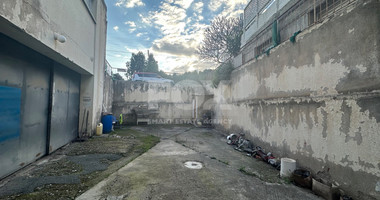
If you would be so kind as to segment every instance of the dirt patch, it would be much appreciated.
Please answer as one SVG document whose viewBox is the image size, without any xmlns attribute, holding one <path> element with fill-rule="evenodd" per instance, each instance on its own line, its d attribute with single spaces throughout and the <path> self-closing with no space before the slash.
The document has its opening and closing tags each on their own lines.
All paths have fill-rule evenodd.
<svg viewBox="0 0 380 200">
<path fill-rule="evenodd" d="M 57 151 L 50 156 L 61 155 L 60 159 L 33 166 L 32 168 L 22 175 L 16 176 L 3 185 L 0 189 L 0 199 L 73 199 L 111 174 L 127 164 L 140 155 L 148 150 L 159 142 L 159 138 L 139 131 L 128 129 L 119 129 L 112 133 L 104 136 L 91 138 L 84 142 L 79 142 L 73 143 Z"/>
<path fill-rule="evenodd" d="M 135 137 L 133 135 L 129 135 L 121 137 L 116 132 L 109 135 L 99 137 L 95 137 L 91 138 L 85 142 L 80 142 L 72 143 L 69 147 L 64 149 L 64 154 L 70 156 L 90 154 L 119 154 L 128 153 L 133 147 L 136 143 Z M 122 131 L 119 132 L 123 133 Z"/>
<path fill-rule="evenodd" d="M 66 158 L 63 158 L 63 159 L 56 161 L 51 162 L 41 166 L 38 166 L 30 175 L 31 177 L 35 177 L 54 176 L 60 176 L 74 174 L 80 173 L 82 170 L 82 166 L 73 162 L 72 162 Z"/>
</svg>

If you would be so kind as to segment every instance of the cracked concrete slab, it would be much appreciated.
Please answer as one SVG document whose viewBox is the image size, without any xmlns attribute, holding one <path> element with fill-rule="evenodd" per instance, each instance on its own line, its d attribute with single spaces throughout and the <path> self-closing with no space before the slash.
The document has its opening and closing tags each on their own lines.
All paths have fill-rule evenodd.
<svg viewBox="0 0 380 200">
<path fill-rule="evenodd" d="M 238 170 L 239 166 L 255 167 L 252 163 L 257 162 L 259 165 L 264 163 L 243 155 L 239 152 L 235 151 L 222 140 L 223 136 L 213 130 L 199 129 L 178 128 L 173 131 L 162 129 L 155 127 L 152 133 L 167 138 L 161 142 L 144 154 L 117 171 L 77 198 L 78 200 L 87 199 L 321 199 L 307 190 L 288 184 L 274 182 L 270 183 L 257 177 L 245 175 Z M 183 164 L 188 161 L 195 161 L 201 163 L 203 167 L 200 169 L 192 169 L 188 168 Z M 259 171 L 265 170 L 271 173 L 278 173 L 278 171 L 272 169 L 268 164 Z M 151 131 L 152 127 L 137 127 L 141 131 Z M 221 159 L 226 159 L 221 163 Z"/>
</svg>

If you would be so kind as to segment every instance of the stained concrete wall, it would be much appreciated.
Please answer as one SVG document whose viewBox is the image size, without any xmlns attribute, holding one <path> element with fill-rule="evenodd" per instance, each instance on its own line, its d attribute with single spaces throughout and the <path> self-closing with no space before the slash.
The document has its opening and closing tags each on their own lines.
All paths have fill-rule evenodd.
<svg viewBox="0 0 380 200">
<path fill-rule="evenodd" d="M 84 0 L 59 1 L 41 0 L 4 0 L 0 2 L 0 32 L 4 34 L 60 64 L 81 74 L 80 93 L 80 108 L 79 125 L 86 119 L 84 113 L 89 112 L 88 120 L 85 123 L 89 134 L 94 132 L 96 125 L 100 120 L 103 102 L 103 85 L 105 60 L 106 30 L 107 22 L 106 13 L 107 9 L 104 0 L 92 0 L 92 8 L 88 7 Z M 66 42 L 62 43 L 58 42 L 53 38 L 55 33 L 62 35 L 66 38 Z"/>
<path fill-rule="evenodd" d="M 94 30 L 96 25 L 91 16 L 87 12 L 86 4 L 82 0 L 76 1 L 61 1 L 39 0 L 3 0 L 0 4 L 0 15 L 10 23 L 15 25 L 27 33 L 31 37 L 46 46 L 50 50 L 44 50 L 44 54 L 58 54 L 62 57 L 66 58 L 70 58 L 71 66 L 75 70 L 92 74 L 93 73 L 94 55 L 95 46 L 94 41 L 95 34 Z M 32 41 L 28 41 L 21 33 L 17 34 L 9 34 L 13 38 L 17 40 L 21 40 L 26 43 L 26 46 L 33 46 L 32 48 L 40 52 L 40 48 Z M 62 44 L 54 40 L 54 33 L 60 34 L 66 37 L 66 42 Z M 9 32 L 13 31 L 3 29 L 2 31 Z M 66 63 L 61 63 L 65 65 Z"/>
<path fill-rule="evenodd" d="M 112 112 L 113 96 L 113 83 L 112 76 L 108 75 L 109 74 L 105 73 L 104 80 L 103 101 L 103 112 Z"/>
<path fill-rule="evenodd" d="M 205 106 L 206 99 L 205 95 L 208 95 L 208 90 L 200 83 L 193 81 L 183 81 L 174 85 L 171 83 L 151 83 L 143 82 L 121 81 L 114 81 L 113 113 L 116 117 L 122 114 L 128 115 L 133 113 L 138 107 L 146 106 L 148 110 L 157 114 L 149 118 L 154 121 L 151 123 L 183 123 L 180 119 L 190 121 L 193 119 L 200 118 Z"/>
<path fill-rule="evenodd" d="M 103 97 L 104 81 L 105 81 L 104 77 L 106 65 L 106 58 L 105 60 L 106 52 L 106 44 L 107 22 L 107 9 L 105 4 L 103 0 L 98 0 L 96 6 L 97 6 L 96 19 L 95 38 L 94 42 L 95 46 L 94 61 L 94 76 L 93 82 L 94 92 L 92 95 L 93 100 L 92 109 L 93 113 L 89 131 L 90 129 L 93 134 L 97 123 L 100 122 L 101 116 L 103 109 Z"/>
<path fill-rule="evenodd" d="M 244 131 L 256 143 L 280 157 L 290 157 L 296 159 L 299 166 L 308 168 L 315 173 L 326 167 L 335 182 L 349 194 L 360 199 L 380 199 L 380 128 L 380 36 L 380 8 L 379 1 L 374 0 L 360 1 L 350 7 L 341 15 L 305 30 L 297 38 L 297 42 L 293 44 L 288 41 L 273 49 L 269 56 L 265 55 L 245 64 L 241 67 L 234 70 L 230 82 L 220 84 L 214 95 L 216 118 L 223 119 L 229 119 L 231 123 L 224 124 L 222 128 L 232 131 Z"/>
</svg>

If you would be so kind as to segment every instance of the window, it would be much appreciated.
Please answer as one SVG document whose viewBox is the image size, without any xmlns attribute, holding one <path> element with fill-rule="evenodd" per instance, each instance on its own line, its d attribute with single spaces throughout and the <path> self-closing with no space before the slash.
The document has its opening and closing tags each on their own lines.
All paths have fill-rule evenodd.
<svg viewBox="0 0 380 200">
<path fill-rule="evenodd" d="M 264 42 L 255 48 L 255 57 L 258 56 L 259 56 L 264 53 L 267 49 L 267 48 L 271 46 L 272 42 L 272 38 L 270 38 L 268 39 Z"/>
<path fill-rule="evenodd" d="M 340 8 L 337 6 L 343 6 L 341 5 L 347 1 L 348 0 L 323 0 L 322 2 L 315 5 L 314 4 L 315 10 L 313 8 L 309 13 L 309 25 L 311 25 L 315 23 L 315 22 L 319 22 L 321 21 L 330 14 L 335 12 L 335 11 Z"/>
</svg>

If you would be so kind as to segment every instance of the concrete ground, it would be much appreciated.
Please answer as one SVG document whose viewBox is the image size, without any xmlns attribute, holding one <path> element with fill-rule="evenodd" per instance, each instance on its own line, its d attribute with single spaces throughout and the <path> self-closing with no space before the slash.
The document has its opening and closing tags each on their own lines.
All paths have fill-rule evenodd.
<svg viewBox="0 0 380 200">
<path fill-rule="evenodd" d="M 297 187 L 278 178 L 279 172 L 263 162 L 255 159 L 235 150 L 230 146 L 226 144 L 225 136 L 213 129 L 197 128 L 190 126 L 135 126 L 134 130 L 152 134 L 161 138 L 161 142 L 145 153 L 117 171 L 81 195 L 77 199 L 193 199 L 282 199 L 320 199 L 308 190 Z M 185 166 L 186 161 L 195 161 L 201 163 L 202 169 L 190 169 Z M 200 166 L 190 164 L 190 168 Z"/>
</svg>

